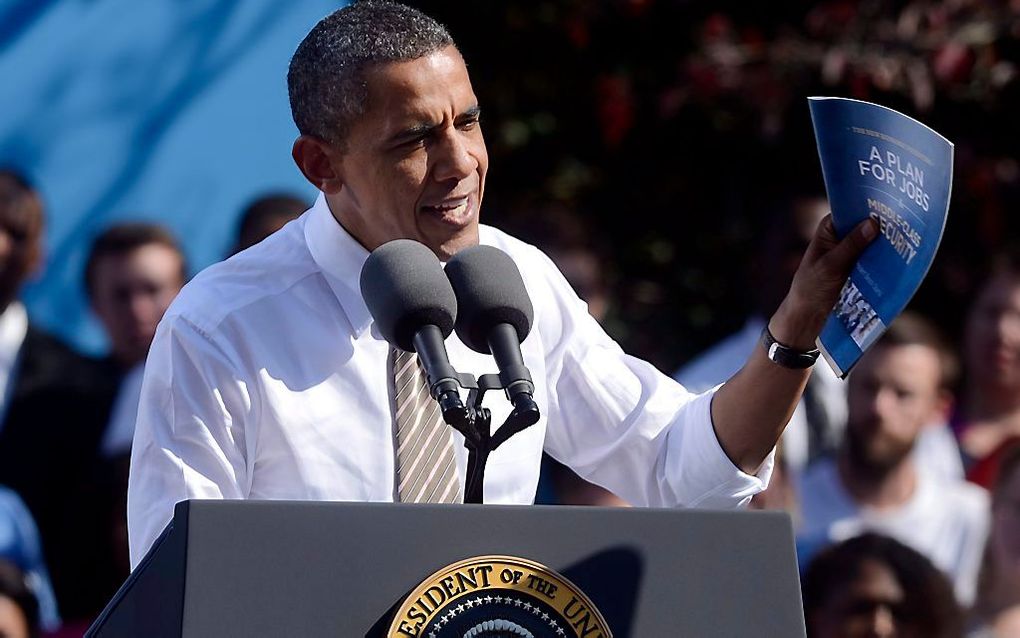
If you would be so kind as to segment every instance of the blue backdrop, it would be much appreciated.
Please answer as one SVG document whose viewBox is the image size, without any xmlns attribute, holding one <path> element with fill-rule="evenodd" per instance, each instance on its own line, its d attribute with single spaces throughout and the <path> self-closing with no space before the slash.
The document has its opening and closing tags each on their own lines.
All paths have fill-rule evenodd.
<svg viewBox="0 0 1020 638">
<path fill-rule="evenodd" d="M 116 220 L 141 219 L 166 223 L 183 241 L 193 273 L 221 258 L 231 245 L 239 212 L 252 198 L 271 190 L 287 190 L 311 200 L 314 192 L 293 164 L 289 151 L 296 134 L 287 103 L 286 70 L 291 54 L 310 27 L 344 2 L 317 0 L 144 0 L 0 0 L 0 75 L 3 97 L 0 108 L 0 164 L 19 167 L 37 184 L 45 200 L 48 218 L 45 269 L 23 294 L 33 320 L 87 351 L 102 352 L 106 343 L 87 307 L 82 288 L 83 259 L 91 238 Z"/>
</svg>

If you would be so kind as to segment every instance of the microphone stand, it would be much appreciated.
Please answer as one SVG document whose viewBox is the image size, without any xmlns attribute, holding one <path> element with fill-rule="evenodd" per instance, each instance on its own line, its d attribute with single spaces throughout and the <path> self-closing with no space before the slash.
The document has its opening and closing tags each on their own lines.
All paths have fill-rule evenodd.
<svg viewBox="0 0 1020 638">
<path fill-rule="evenodd" d="M 539 408 L 530 394 L 517 394 L 513 399 L 514 409 L 495 434 L 491 434 L 491 411 L 481 405 L 486 392 L 490 390 L 506 390 L 511 384 L 504 385 L 498 374 L 485 374 L 477 379 L 469 373 L 457 373 L 456 378 L 461 387 L 469 389 L 467 404 L 452 405 L 448 402 L 441 406 L 444 421 L 462 433 L 465 438 L 465 446 L 469 451 L 465 489 L 464 502 L 482 504 L 483 498 L 484 474 L 488 456 L 510 437 L 537 422 L 540 416 Z"/>
</svg>

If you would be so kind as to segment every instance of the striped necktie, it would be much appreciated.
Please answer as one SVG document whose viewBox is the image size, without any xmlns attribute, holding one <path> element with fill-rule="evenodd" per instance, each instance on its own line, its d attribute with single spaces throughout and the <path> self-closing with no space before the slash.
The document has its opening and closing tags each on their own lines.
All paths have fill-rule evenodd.
<svg viewBox="0 0 1020 638">
<path fill-rule="evenodd" d="M 415 353 L 410 353 L 391 347 L 390 355 L 395 389 L 396 463 L 397 494 L 399 502 L 451 503 L 464 501 L 457 473 L 451 429 L 443 420 L 438 403 L 430 397 L 426 375 Z"/>
</svg>

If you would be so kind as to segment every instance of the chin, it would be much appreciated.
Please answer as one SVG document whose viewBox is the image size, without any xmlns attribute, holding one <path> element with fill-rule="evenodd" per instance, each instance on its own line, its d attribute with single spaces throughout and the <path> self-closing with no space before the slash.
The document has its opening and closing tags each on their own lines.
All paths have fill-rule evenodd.
<svg viewBox="0 0 1020 638">
<path fill-rule="evenodd" d="M 436 247 L 430 246 L 443 261 L 447 261 L 457 253 L 466 248 L 479 244 L 479 236 L 476 227 L 473 231 L 464 233 L 439 244 Z"/>
</svg>

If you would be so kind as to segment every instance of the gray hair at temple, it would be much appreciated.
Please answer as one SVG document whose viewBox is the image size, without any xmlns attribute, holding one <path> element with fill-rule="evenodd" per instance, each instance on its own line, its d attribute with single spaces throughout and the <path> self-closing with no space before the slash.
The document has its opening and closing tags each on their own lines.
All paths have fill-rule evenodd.
<svg viewBox="0 0 1020 638">
<path fill-rule="evenodd" d="M 418 10 L 393 2 L 374 0 L 364 0 L 340 9 L 320 21 L 301 42 L 291 60 L 288 75 L 288 86 L 292 115 L 300 133 L 314 136 L 339 146 L 344 145 L 352 120 L 366 111 L 368 94 L 365 76 L 367 70 L 377 64 L 415 60 L 455 44 L 444 26 Z"/>
</svg>

